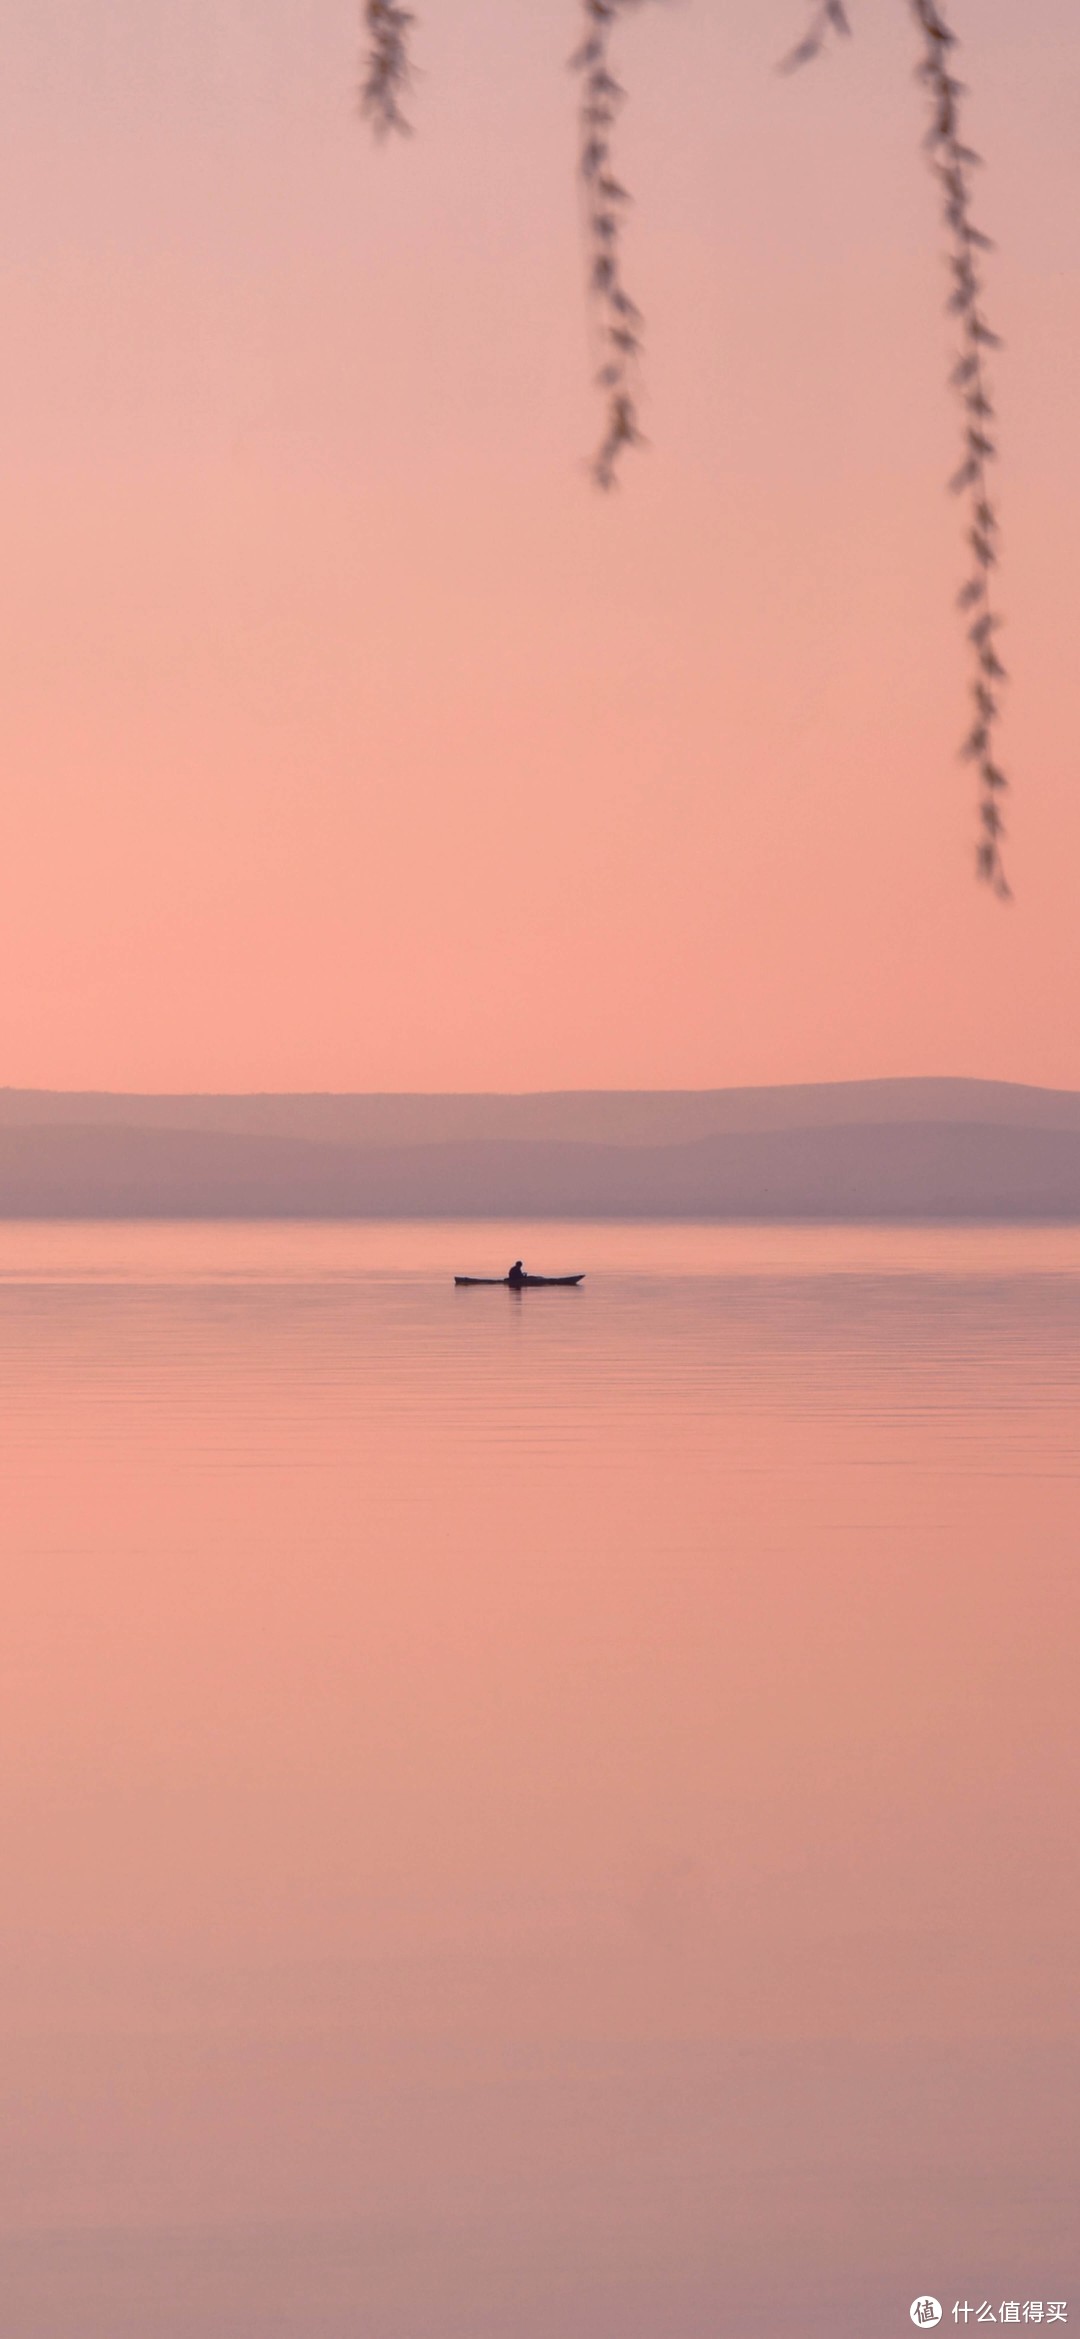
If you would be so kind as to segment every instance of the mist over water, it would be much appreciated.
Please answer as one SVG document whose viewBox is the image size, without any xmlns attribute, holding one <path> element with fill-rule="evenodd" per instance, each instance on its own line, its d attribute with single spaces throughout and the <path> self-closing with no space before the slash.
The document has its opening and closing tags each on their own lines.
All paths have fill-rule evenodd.
<svg viewBox="0 0 1080 2339">
<path fill-rule="evenodd" d="M 833 2339 L 888 2339 L 923 2290 L 946 2303 L 1080 2299 L 1075 2224 L 1080 1910 L 1076 1876 L 1080 1230 L 469 1225 L 6 1225 L 0 1229 L 0 1355 L 4 1456 L 0 1821 L 6 1890 L 0 1968 L 8 2107 L 0 2200 L 3 2339 Z M 454 1290 L 452 1272 L 501 1273 L 517 1254 L 539 1272 L 588 1271 L 580 1291 Z"/>
</svg>

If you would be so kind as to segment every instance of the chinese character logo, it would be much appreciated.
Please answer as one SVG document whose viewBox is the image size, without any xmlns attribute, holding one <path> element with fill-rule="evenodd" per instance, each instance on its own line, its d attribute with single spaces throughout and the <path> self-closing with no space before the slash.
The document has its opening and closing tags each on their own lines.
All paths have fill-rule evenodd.
<svg viewBox="0 0 1080 2339">
<path fill-rule="evenodd" d="M 969 2321 L 1019 2324 L 1068 2322 L 1068 2305 L 1066 2301 L 1002 2301 L 998 2315 L 989 2301 L 985 2301 L 977 2308 L 966 2299 L 953 2305 L 952 2316 L 954 2323 L 967 2325 Z M 912 2321 L 922 2320 L 920 2310 L 926 2302 L 916 2300 L 911 2309 Z"/>
<path fill-rule="evenodd" d="M 925 2295 L 914 2300 L 910 2308 L 910 2320 L 920 2328 L 930 2328 L 941 2322 L 943 2310 L 941 2304 L 935 2297 Z"/>
</svg>

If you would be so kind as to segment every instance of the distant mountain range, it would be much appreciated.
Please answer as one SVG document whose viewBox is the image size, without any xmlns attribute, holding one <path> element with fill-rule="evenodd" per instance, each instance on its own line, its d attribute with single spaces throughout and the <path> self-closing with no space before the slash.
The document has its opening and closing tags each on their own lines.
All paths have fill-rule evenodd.
<svg viewBox="0 0 1080 2339">
<path fill-rule="evenodd" d="M 576 1092 L 518 1095 L 340 1095 L 152 1096 L 0 1090 L 0 1217 L 648 1217 L 754 1219 L 1080 1219 L 1080 1094 L 973 1080 L 909 1079 L 718 1091 Z"/>
</svg>

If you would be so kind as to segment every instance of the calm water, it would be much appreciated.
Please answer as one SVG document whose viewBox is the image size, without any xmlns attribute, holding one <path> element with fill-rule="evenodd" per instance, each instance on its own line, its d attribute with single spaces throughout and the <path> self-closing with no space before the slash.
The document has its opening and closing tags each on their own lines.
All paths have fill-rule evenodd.
<svg viewBox="0 0 1080 2339">
<path fill-rule="evenodd" d="M 946 2304 L 1065 2299 L 1080 2324 L 1076 2231 L 1080 1232 L 501 1227 L 0 1227 L 4 1587 L 0 1777 L 4 2103 L 0 2278 L 2 2339 L 889 2339 L 924 2289 Z M 499 1268 L 520 1249 L 534 1266 L 590 1272 L 581 1292 L 454 1291 L 451 1270 Z"/>
</svg>

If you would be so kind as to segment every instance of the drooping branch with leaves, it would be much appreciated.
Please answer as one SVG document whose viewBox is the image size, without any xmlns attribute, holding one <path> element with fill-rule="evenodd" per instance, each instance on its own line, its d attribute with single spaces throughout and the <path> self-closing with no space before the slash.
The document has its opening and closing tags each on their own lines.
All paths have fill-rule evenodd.
<svg viewBox="0 0 1080 2339">
<path fill-rule="evenodd" d="M 789 72 L 815 60 L 823 51 L 831 34 L 850 36 L 850 23 L 842 0 L 821 0 L 821 5 L 817 7 L 802 38 L 782 60 L 779 69 L 783 72 Z"/>
<path fill-rule="evenodd" d="M 359 92 L 361 112 L 371 120 L 377 135 L 382 136 L 393 130 L 407 134 L 409 126 L 403 110 L 403 100 L 411 82 L 408 38 L 415 18 L 395 0 L 365 0 L 364 17 L 367 44 Z"/>
<path fill-rule="evenodd" d="M 966 501 L 968 573 L 958 595 L 972 656 L 972 719 L 961 753 L 978 771 L 980 790 L 976 872 L 1002 900 L 1010 897 L 1002 858 L 1003 822 L 1000 804 L 1008 783 L 995 755 L 1004 671 L 996 648 L 1001 619 L 991 599 L 991 578 L 998 561 L 999 522 L 988 476 L 997 454 L 986 353 L 999 345 L 985 314 L 981 256 L 993 247 L 973 219 L 973 174 L 981 161 L 962 134 L 961 106 L 966 90 L 953 71 L 958 38 L 944 15 L 944 0 L 905 0 L 920 34 L 921 52 L 916 70 L 931 109 L 925 147 L 941 195 L 949 274 L 948 312 L 956 325 L 959 347 L 950 379 L 962 412 L 962 458 L 949 487 Z M 603 398 L 603 429 L 591 465 L 593 479 L 605 491 L 617 485 L 622 454 L 641 443 L 638 386 L 643 321 L 624 276 L 624 226 L 630 197 L 615 165 L 615 133 L 626 93 L 613 68 L 612 47 L 620 22 L 643 0 L 577 0 L 583 16 L 582 37 L 569 63 L 578 83 L 578 168 L 586 258 L 587 293 L 598 349 L 596 381 Z M 398 0 L 363 0 L 366 51 L 360 86 L 360 107 L 379 135 L 410 128 L 402 106 L 411 82 L 409 45 L 414 17 Z M 816 60 L 833 37 L 851 34 L 845 0 L 816 0 L 804 34 L 779 67 L 789 72 Z"/>
<path fill-rule="evenodd" d="M 985 316 L 979 257 L 992 247 L 973 219 L 972 175 L 981 158 L 963 140 L 959 106 L 965 91 L 951 70 L 956 40 L 935 0 L 910 0 L 925 46 L 918 72 L 929 98 L 931 117 L 926 143 L 932 169 L 941 191 L 951 280 L 947 309 L 956 322 L 960 346 L 950 381 L 959 396 L 963 418 L 962 460 L 949 485 L 967 500 L 969 572 L 958 597 L 961 610 L 969 617 L 968 637 L 974 657 L 972 689 L 973 719 L 961 753 L 977 768 L 980 782 L 978 873 L 1004 899 L 1010 894 L 1001 855 L 1003 828 L 1000 799 L 1008 784 L 996 760 L 995 748 L 1004 670 L 997 653 L 996 636 L 1002 622 L 991 601 L 990 580 L 997 563 L 999 523 L 987 476 L 998 452 L 992 434 L 996 418 L 986 368 L 987 351 L 1000 345 Z"/>
<path fill-rule="evenodd" d="M 587 261 L 587 288 L 598 332 L 600 360 L 596 378 L 605 400 L 604 431 L 592 462 L 593 479 L 605 491 L 616 485 L 618 462 L 625 448 L 641 443 L 635 391 L 641 344 L 642 314 L 628 293 L 623 276 L 623 216 L 630 196 L 614 170 L 613 135 L 625 92 L 611 70 L 611 38 L 621 14 L 638 0 L 583 0 L 585 37 L 569 62 L 579 78 L 579 171 Z"/>
</svg>

